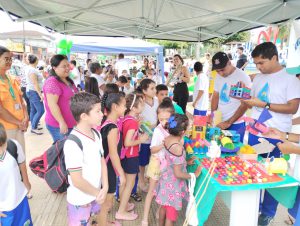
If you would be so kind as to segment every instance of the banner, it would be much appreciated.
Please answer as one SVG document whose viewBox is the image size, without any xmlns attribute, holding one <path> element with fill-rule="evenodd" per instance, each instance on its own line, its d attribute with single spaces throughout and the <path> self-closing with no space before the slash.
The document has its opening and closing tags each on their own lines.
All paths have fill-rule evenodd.
<svg viewBox="0 0 300 226">
<path fill-rule="evenodd" d="M 287 68 L 294 68 L 300 66 L 300 22 L 299 20 L 297 21 L 293 21 L 291 25 L 290 34 L 289 44 L 288 51 Z"/>
</svg>

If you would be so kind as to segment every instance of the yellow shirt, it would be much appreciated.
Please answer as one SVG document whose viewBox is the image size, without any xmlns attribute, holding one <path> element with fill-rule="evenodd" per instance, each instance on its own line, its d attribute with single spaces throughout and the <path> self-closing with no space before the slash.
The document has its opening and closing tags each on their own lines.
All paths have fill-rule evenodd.
<svg viewBox="0 0 300 226">
<path fill-rule="evenodd" d="M 0 79 L 0 103 L 1 107 L 5 109 L 9 112 L 16 118 L 21 121 L 23 120 L 25 116 L 24 113 L 22 103 L 22 93 L 20 89 L 20 87 L 16 79 L 10 76 L 7 76 L 11 83 L 15 96 L 15 101 L 11 94 L 9 90 L 9 84 L 7 80 L 3 81 L 4 80 Z M 0 123 L 2 123 L 5 129 L 17 129 L 18 127 L 17 125 L 7 122 L 0 118 Z"/>
</svg>

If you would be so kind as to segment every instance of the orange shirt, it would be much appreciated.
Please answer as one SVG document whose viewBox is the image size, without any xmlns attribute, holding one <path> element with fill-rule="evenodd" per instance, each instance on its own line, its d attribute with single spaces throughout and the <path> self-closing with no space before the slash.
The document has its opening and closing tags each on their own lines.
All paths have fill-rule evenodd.
<svg viewBox="0 0 300 226">
<path fill-rule="evenodd" d="M 9 90 L 9 84 L 7 80 L 3 81 L 4 80 L 0 79 L 0 103 L 1 107 L 5 109 L 11 113 L 14 117 L 21 121 L 23 120 L 25 116 L 22 107 L 22 93 L 18 84 L 17 80 L 11 76 L 8 76 L 9 79 L 12 85 L 15 95 L 15 101 L 11 94 Z M 17 125 L 7 122 L 0 118 L 0 123 L 2 123 L 5 129 L 17 129 L 18 127 Z"/>
</svg>

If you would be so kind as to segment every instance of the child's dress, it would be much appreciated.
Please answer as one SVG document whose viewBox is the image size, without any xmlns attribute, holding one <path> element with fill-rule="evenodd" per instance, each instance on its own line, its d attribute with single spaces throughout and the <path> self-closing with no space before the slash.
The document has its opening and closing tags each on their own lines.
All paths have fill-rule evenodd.
<svg viewBox="0 0 300 226">
<path fill-rule="evenodd" d="M 186 173 L 186 164 L 185 153 L 184 149 L 181 156 L 177 156 L 173 154 L 167 149 L 165 147 L 165 157 L 168 164 L 167 169 L 163 172 L 161 172 L 161 176 L 156 191 L 156 202 L 160 205 L 165 206 L 169 206 L 173 207 L 178 211 L 182 209 L 182 200 L 184 199 L 188 200 L 188 188 L 185 180 L 176 178 L 174 174 L 174 168 L 173 170 L 174 165 L 182 164 L 182 171 Z M 171 145 L 169 149 L 173 146 Z"/>
</svg>

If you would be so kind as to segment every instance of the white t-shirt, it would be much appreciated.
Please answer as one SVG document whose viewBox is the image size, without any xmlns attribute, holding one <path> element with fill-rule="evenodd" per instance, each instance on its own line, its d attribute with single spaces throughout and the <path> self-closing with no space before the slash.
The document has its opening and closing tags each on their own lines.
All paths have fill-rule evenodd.
<svg viewBox="0 0 300 226">
<path fill-rule="evenodd" d="M 72 73 L 74 77 L 73 76 L 73 81 L 76 86 L 79 85 L 80 85 L 81 81 L 79 69 L 78 71 L 77 67 L 74 67 L 71 72 Z"/>
<path fill-rule="evenodd" d="M 164 62 L 164 72 L 166 72 L 170 73 L 171 69 L 171 63 L 169 62 Z"/>
<path fill-rule="evenodd" d="M 71 133 L 78 137 L 82 141 L 83 150 L 81 150 L 77 144 L 73 140 L 68 140 L 65 142 L 64 149 L 66 168 L 68 171 L 72 172 L 81 170 L 83 178 L 95 187 L 100 189 L 101 185 L 101 157 L 103 156 L 103 152 L 102 141 L 100 133 L 100 140 L 93 130 L 94 138 L 89 137 L 83 134 L 74 128 Z M 70 184 L 67 190 L 67 200 L 70 204 L 75 205 L 85 205 L 90 203 L 97 198 L 83 192 L 74 186 L 70 176 L 68 176 L 68 180 Z"/>
<path fill-rule="evenodd" d="M 100 88 L 104 83 L 105 85 L 105 83 L 104 79 L 102 75 L 94 74 L 92 72 L 91 77 L 92 77 L 96 78 L 98 83 L 98 87 Z"/>
<path fill-rule="evenodd" d="M 41 73 L 35 68 L 30 65 L 28 65 L 25 70 L 26 82 L 27 86 L 26 87 L 26 91 L 32 90 L 30 91 L 36 91 L 33 83 L 31 79 L 30 80 L 30 75 L 35 74 L 37 79 L 38 85 L 40 89 L 41 90 L 42 90 L 43 84 L 43 77 Z"/>
<path fill-rule="evenodd" d="M 6 150 L 0 158 L 0 186 L 1 190 L 0 195 L 0 211 L 10 211 L 16 208 L 22 201 L 28 192 L 24 184 L 21 179 L 20 170 L 18 165 L 14 157 Z M 16 140 L 13 140 L 17 147 L 18 159 L 19 164 L 25 162 L 25 155 L 21 146 Z"/>
<path fill-rule="evenodd" d="M 166 131 L 160 123 L 154 130 L 152 137 L 150 148 L 161 145 L 166 137 L 170 135 L 169 134 L 167 130 Z M 151 155 L 158 157 L 159 158 L 164 156 L 164 149 L 159 150 L 161 151 Z"/>
<path fill-rule="evenodd" d="M 236 68 L 232 74 L 226 77 L 223 77 L 218 74 L 217 74 L 215 82 L 214 91 L 218 92 L 219 94 L 219 99 L 218 110 L 220 110 L 222 114 L 222 121 L 226 121 L 232 117 L 239 107 L 241 103 L 239 99 L 232 98 L 229 96 L 231 85 L 236 85 L 236 83 L 240 81 L 240 82 L 244 83 L 246 87 L 251 87 L 251 81 L 249 76 L 243 71 L 237 68 Z"/>
<path fill-rule="evenodd" d="M 134 86 L 133 88 L 130 84 L 130 86 L 128 89 L 125 85 L 124 87 L 124 90 L 123 90 L 126 95 L 131 93 L 134 92 Z"/>
<path fill-rule="evenodd" d="M 145 102 L 145 106 L 143 111 L 141 115 L 142 115 L 143 119 L 144 122 L 148 122 L 153 126 L 157 124 L 157 110 L 159 103 L 158 104 L 158 100 L 155 96 L 153 99 L 153 105 L 151 106 Z M 145 144 L 149 144 L 151 143 L 151 139 L 149 139 L 149 140 L 145 142 Z"/>
<path fill-rule="evenodd" d="M 272 74 L 257 74 L 254 79 L 251 94 L 252 97 L 256 97 L 265 102 L 273 104 L 285 104 L 289 101 L 300 97 L 300 81 L 294 76 L 287 73 L 285 69 L 284 69 Z M 273 112 L 270 109 L 270 112 L 273 117 L 264 123 L 268 126 L 276 128 L 284 132 L 290 132 L 292 125 L 292 114 L 285 114 Z M 262 108 L 252 107 L 252 117 L 257 120 L 263 110 Z"/>
<path fill-rule="evenodd" d="M 196 104 L 195 109 L 202 111 L 204 111 L 208 110 L 209 104 L 209 79 L 206 74 L 202 73 L 201 72 L 198 76 L 196 83 L 194 87 L 193 97 L 193 101 L 195 101 L 198 95 L 199 91 L 203 91 L 203 93 L 201 97 Z"/>
<path fill-rule="evenodd" d="M 121 59 L 117 61 L 115 65 L 115 69 L 118 70 L 118 76 L 119 78 L 122 74 L 122 71 L 125 70 L 127 70 L 127 73 L 131 72 L 129 70 L 129 60 L 125 59 Z"/>
</svg>

